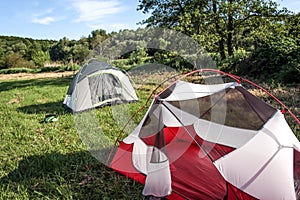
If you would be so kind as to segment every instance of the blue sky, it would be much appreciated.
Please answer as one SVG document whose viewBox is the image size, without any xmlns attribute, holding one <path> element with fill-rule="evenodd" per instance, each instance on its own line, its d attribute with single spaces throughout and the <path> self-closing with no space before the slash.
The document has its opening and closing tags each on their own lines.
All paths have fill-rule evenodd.
<svg viewBox="0 0 300 200">
<path fill-rule="evenodd" d="M 1 2 L 0 13 L 0 35 L 27 37 L 37 39 L 53 39 L 58 40 L 64 37 L 78 40 L 83 36 L 87 37 L 91 32 L 92 30 L 103 29 L 109 32 L 114 31 L 118 31 L 121 29 L 136 29 L 139 25 L 135 24 L 148 17 L 141 12 L 136 11 L 138 0 L 6 0 Z M 277 0 L 278 3 L 292 11 L 296 12 L 300 12 L 300 0 Z"/>
</svg>

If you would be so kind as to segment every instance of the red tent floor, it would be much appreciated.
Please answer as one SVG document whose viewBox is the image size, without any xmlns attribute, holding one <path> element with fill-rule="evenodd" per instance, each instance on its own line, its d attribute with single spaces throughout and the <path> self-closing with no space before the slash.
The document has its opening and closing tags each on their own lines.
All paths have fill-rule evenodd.
<svg viewBox="0 0 300 200">
<path fill-rule="evenodd" d="M 255 198 L 243 192 L 227 182 L 221 175 L 214 165 L 212 160 L 215 160 L 235 149 L 216 144 L 212 144 L 205 142 L 197 136 L 192 126 L 189 127 L 168 127 L 164 128 L 164 132 L 166 141 L 166 151 L 170 162 L 170 166 L 172 183 L 172 194 L 165 198 L 174 200 L 189 199 L 201 199 L 205 200 L 214 199 L 224 199 L 233 200 L 244 199 L 249 200 Z M 145 185 L 146 176 L 138 172 L 133 166 L 131 154 L 133 148 L 133 144 L 127 144 L 121 142 L 115 155 L 111 163 L 111 168 L 120 173 Z M 153 138 L 145 139 L 146 143 L 152 143 Z M 195 136 L 197 143 L 189 136 L 191 135 Z M 203 147 L 210 150 L 204 153 Z M 198 144 L 202 144 L 202 149 L 200 148 Z"/>
</svg>

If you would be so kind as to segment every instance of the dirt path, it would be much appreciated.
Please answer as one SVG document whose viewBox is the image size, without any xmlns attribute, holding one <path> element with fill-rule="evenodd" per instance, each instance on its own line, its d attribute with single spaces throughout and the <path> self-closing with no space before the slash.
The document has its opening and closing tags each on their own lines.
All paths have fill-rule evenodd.
<svg viewBox="0 0 300 200">
<path fill-rule="evenodd" d="M 8 74 L 0 74 L 0 80 L 20 79 L 27 79 L 44 78 L 50 78 L 61 77 L 73 75 L 77 72 L 71 71 L 67 71 L 65 72 L 56 72 L 38 73 L 26 73 Z"/>
</svg>

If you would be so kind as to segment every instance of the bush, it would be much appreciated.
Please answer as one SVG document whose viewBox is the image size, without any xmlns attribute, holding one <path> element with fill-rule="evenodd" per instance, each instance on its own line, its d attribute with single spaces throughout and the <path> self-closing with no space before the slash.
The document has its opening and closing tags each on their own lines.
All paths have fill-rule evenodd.
<svg viewBox="0 0 300 200">
<path fill-rule="evenodd" d="M 127 59 L 118 59 L 120 60 L 115 60 L 113 61 L 113 65 L 115 65 L 117 67 L 121 68 L 125 66 L 126 64 L 127 66 Z"/>
<path fill-rule="evenodd" d="M 0 74 L 7 74 L 22 73 L 35 73 L 37 70 L 32 69 L 28 68 L 11 68 L 7 69 L 2 69 L 0 70 Z"/>
<path fill-rule="evenodd" d="M 81 67 L 82 66 L 75 64 L 71 64 L 73 65 L 62 66 L 62 70 L 67 71 L 76 71 L 80 69 Z"/>
<path fill-rule="evenodd" d="M 235 73 L 239 75 L 247 75 L 266 80 L 267 81 L 273 81 L 287 83 L 299 82 L 300 68 L 299 64 L 300 62 L 300 48 L 293 39 L 286 37 L 274 37 L 259 46 L 252 54 L 245 58 L 241 61 L 236 64 L 232 63 L 228 63 L 227 68 L 225 68 L 226 71 Z"/>
<path fill-rule="evenodd" d="M 192 56 L 191 55 L 187 56 L 184 58 L 178 55 L 177 53 L 160 50 L 160 51 L 155 52 L 153 57 L 150 61 L 150 62 L 162 64 L 177 70 L 180 71 L 184 69 L 193 69 L 194 67 L 189 61 L 189 59 L 193 60 Z"/>
<path fill-rule="evenodd" d="M 61 67 L 62 66 L 50 66 L 46 67 L 43 67 L 39 69 L 39 72 L 56 72 L 60 71 Z"/>
<path fill-rule="evenodd" d="M 241 49 L 235 51 L 233 56 L 231 56 L 225 59 L 226 60 L 220 60 L 220 58 L 217 62 L 217 64 L 221 70 L 226 71 L 237 74 L 242 72 L 239 71 L 242 70 L 238 68 L 239 64 L 249 57 L 250 53 L 246 51 L 247 50 L 241 48 Z"/>
<path fill-rule="evenodd" d="M 299 79 L 300 75 L 300 65 L 298 61 L 298 63 L 294 61 L 294 62 L 289 63 L 286 65 L 282 66 L 282 68 L 279 73 L 277 79 L 278 77 L 278 80 L 284 83 L 299 83 L 300 81 Z"/>
<path fill-rule="evenodd" d="M 28 61 L 24 59 L 20 53 L 13 53 L 11 54 L 10 54 L 5 57 L 4 64 L 5 68 L 29 68 L 33 69 L 37 67 L 35 65 L 32 61 Z"/>
<path fill-rule="evenodd" d="M 132 52 L 131 53 L 128 59 L 128 63 L 131 64 L 141 64 L 145 61 L 144 60 L 147 56 L 148 55 L 146 50 L 144 49 L 146 48 L 141 48 Z"/>
<path fill-rule="evenodd" d="M 66 65 L 56 66 L 52 66 L 44 67 L 40 68 L 39 72 L 57 72 L 72 71 L 76 71 L 80 69 L 80 66 L 75 64 L 71 65 Z"/>
</svg>

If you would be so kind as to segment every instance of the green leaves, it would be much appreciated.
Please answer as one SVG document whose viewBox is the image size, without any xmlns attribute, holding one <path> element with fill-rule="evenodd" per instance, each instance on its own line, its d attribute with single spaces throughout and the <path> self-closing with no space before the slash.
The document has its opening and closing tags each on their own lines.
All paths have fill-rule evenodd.
<svg viewBox="0 0 300 200">
<path fill-rule="evenodd" d="M 250 1 L 244 0 L 186 0 L 182 1 L 162 0 L 140 0 L 138 10 L 151 14 L 143 23 L 149 26 L 156 26 L 165 27 L 177 30 L 189 35 L 197 41 L 210 53 L 222 68 L 235 73 L 253 73 L 252 75 L 258 74 L 281 81 L 288 82 L 295 81 L 295 78 L 287 78 L 291 76 L 299 75 L 299 58 L 298 54 L 300 41 L 300 13 L 294 14 L 286 9 L 279 9 L 277 1 L 270 0 L 254 0 Z"/>
<path fill-rule="evenodd" d="M 50 61 L 50 55 L 48 51 L 45 52 L 40 50 L 35 52 L 34 53 L 32 56 L 32 60 L 35 64 L 36 65 L 40 67 L 43 67 L 45 62 L 48 61 Z"/>
</svg>

